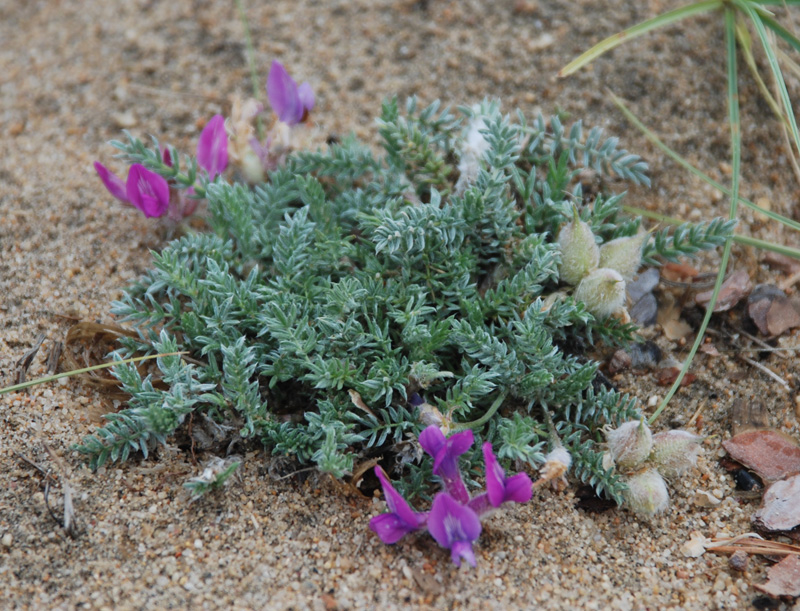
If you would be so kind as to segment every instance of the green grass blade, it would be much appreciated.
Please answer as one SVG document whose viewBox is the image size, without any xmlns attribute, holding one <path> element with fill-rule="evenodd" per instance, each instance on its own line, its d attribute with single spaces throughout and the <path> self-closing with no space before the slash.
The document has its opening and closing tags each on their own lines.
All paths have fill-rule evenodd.
<svg viewBox="0 0 800 611">
<path fill-rule="evenodd" d="M 261 88 L 258 77 L 256 65 L 255 48 L 253 43 L 246 11 L 242 0 L 236 0 L 236 4 L 242 26 L 244 32 L 248 63 L 253 93 L 253 97 L 257 100 L 261 99 Z M 256 118 L 256 127 L 259 140 L 263 141 L 265 137 L 263 120 L 260 114 Z"/>
<path fill-rule="evenodd" d="M 731 190 L 719 183 L 691 164 L 680 155 L 660 140 L 657 135 L 644 125 L 628 108 L 622 100 L 612 92 L 608 91 L 608 95 L 628 120 L 644 134 L 646 138 L 665 154 L 688 171 L 724 194 L 731 197 Z M 800 223 L 773 211 L 767 210 L 740 196 L 737 201 L 746 207 L 790 228 L 800 231 Z"/>
<path fill-rule="evenodd" d="M 785 6 L 800 5 L 800 0 L 747 0 L 748 4 L 760 6 L 767 5 L 781 6 Z"/>
<path fill-rule="evenodd" d="M 22 390 L 26 388 L 60 379 L 94 371 L 113 367 L 118 365 L 143 361 L 162 357 L 183 355 L 189 353 L 186 351 L 178 351 L 180 352 L 163 353 L 132 358 L 106 363 L 66 372 L 33 380 L 3 388 L 0 388 L 0 395 Z"/>
<path fill-rule="evenodd" d="M 795 143 L 796 150 L 800 151 L 800 134 L 794 114 L 792 103 L 788 93 L 783 75 L 774 50 L 768 36 L 759 12 L 748 6 L 746 12 L 752 21 L 754 25 L 766 55 L 772 72 L 778 87 L 779 94 L 783 105 L 785 115 L 789 121 L 789 128 Z"/>
<path fill-rule="evenodd" d="M 736 219 L 738 208 L 739 179 L 741 156 L 741 134 L 738 101 L 738 82 L 736 48 L 735 9 L 726 5 L 725 12 L 725 30 L 728 77 L 728 99 L 729 121 L 731 132 L 732 164 L 733 169 L 729 213 L 729 219 Z M 710 301 L 706 307 L 706 312 L 696 338 L 672 387 L 648 421 L 651 425 L 660 415 L 679 388 L 702 342 L 722 285 L 730 256 L 733 240 L 729 237 L 725 243 L 718 273 Z"/>
<path fill-rule="evenodd" d="M 760 17 L 763 24 L 768 27 L 778 36 L 788 43 L 793 48 L 800 53 L 800 40 L 796 37 L 773 18 L 771 16 L 760 13 Z"/>
<path fill-rule="evenodd" d="M 668 12 L 643 22 L 607 38 L 582 54 L 558 72 L 558 77 L 565 77 L 575 72 L 588 64 L 601 55 L 632 39 L 658 28 L 663 27 L 691 16 L 722 7 L 724 0 L 704 0 Z"/>
<path fill-rule="evenodd" d="M 768 87 L 761 76 L 752 51 L 752 40 L 746 27 L 742 20 L 737 20 L 737 24 L 736 33 L 742 55 L 757 85 L 762 96 L 778 119 L 785 125 L 787 129 L 790 128 L 788 120 L 784 115 L 780 105 L 773 97 Z"/>
</svg>

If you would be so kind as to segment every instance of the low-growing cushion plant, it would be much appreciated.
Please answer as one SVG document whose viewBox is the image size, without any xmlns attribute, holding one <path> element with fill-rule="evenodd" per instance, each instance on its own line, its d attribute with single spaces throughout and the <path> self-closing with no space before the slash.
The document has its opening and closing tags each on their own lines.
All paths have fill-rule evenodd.
<svg viewBox="0 0 800 611">
<path fill-rule="evenodd" d="M 145 456 L 188 421 L 223 441 L 261 442 L 270 451 L 342 478 L 366 460 L 380 458 L 387 469 L 405 469 L 402 492 L 425 495 L 433 467 L 416 445 L 420 432 L 433 423 L 448 433 L 471 429 L 480 443 L 462 458 L 468 473 L 479 475 L 481 443 L 490 442 L 501 462 L 539 465 L 548 449 L 561 444 L 572 454 L 575 475 L 619 502 L 625 486 L 619 475 L 602 465 L 602 428 L 640 417 L 634 401 L 597 379 L 598 364 L 583 354 L 594 342 L 623 345 L 634 340 L 636 328 L 619 312 L 608 314 L 572 297 L 573 286 L 559 279 L 562 254 L 557 237 L 567 223 L 581 223 L 600 246 L 620 238 L 641 236 L 639 220 L 621 214 L 622 194 L 610 189 L 623 182 L 648 185 L 645 163 L 594 128 L 586 134 L 578 122 L 567 130 L 557 118 L 526 121 L 522 114 L 505 115 L 489 101 L 455 114 L 434 104 L 421 110 L 412 98 L 402 113 L 396 99 L 384 103 L 379 121 L 382 153 L 349 138 L 322 151 L 293 153 L 256 186 L 197 176 L 197 161 L 171 155 L 167 166 L 157 142 L 151 150 L 134 137 L 117 145 L 127 162 L 140 165 L 207 198 L 209 232 L 184 235 L 153 255 L 153 267 L 114 304 L 111 312 L 137 332 L 138 338 L 123 338 L 115 357 L 188 351 L 190 358 L 175 355 L 157 358 L 157 370 L 144 377 L 134 364 L 119 365 L 113 372 L 130 398 L 127 408 L 107 416 L 109 422 L 77 447 L 94 468 L 141 451 Z M 731 223 L 717 221 L 633 240 L 643 261 L 653 263 L 717 246 L 731 233 Z M 580 177 L 597 176 L 600 189 L 585 193 Z M 625 282 L 619 272 L 604 270 L 610 283 Z"/>
</svg>

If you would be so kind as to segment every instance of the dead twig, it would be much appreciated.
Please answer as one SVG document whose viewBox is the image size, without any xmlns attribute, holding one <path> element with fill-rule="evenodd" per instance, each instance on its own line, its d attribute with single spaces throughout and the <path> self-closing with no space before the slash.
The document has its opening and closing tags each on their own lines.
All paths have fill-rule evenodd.
<svg viewBox="0 0 800 611">
<path fill-rule="evenodd" d="M 57 370 L 63 348 L 63 344 L 61 341 L 57 341 L 51 346 L 46 363 L 46 370 L 49 375 L 55 374 Z"/>
<path fill-rule="evenodd" d="M 38 335 L 34 343 L 34 346 L 19 359 L 16 363 L 17 371 L 15 379 L 15 384 L 23 384 L 26 380 L 26 375 L 46 336 L 43 333 Z"/>
<path fill-rule="evenodd" d="M 761 350 L 754 349 L 754 351 L 766 351 L 773 352 L 782 359 L 790 358 L 786 348 L 774 348 L 766 342 L 755 336 L 741 329 L 739 333 L 745 336 L 763 349 Z"/>
<path fill-rule="evenodd" d="M 69 537 L 74 539 L 78 536 L 78 532 L 73 501 L 73 491 L 68 479 L 63 471 L 63 465 L 60 460 L 52 451 L 47 444 L 43 444 L 45 449 L 53 462 L 61 467 L 60 482 L 64 497 L 64 501 L 63 520 L 59 519 L 52 507 L 49 501 L 49 496 L 52 483 L 55 482 L 52 471 L 42 466 L 18 452 L 13 452 L 16 457 L 41 473 L 44 479 L 44 497 L 45 505 L 50 516 L 56 524 L 63 528 Z"/>
<path fill-rule="evenodd" d="M 740 550 L 750 554 L 771 555 L 800 555 L 800 546 L 774 541 L 764 539 L 755 533 L 745 533 L 734 537 L 723 539 L 714 539 L 705 546 L 707 550 L 717 553 L 733 553 Z"/>
<path fill-rule="evenodd" d="M 786 392 L 788 392 L 792 389 L 788 383 L 769 368 L 748 357 L 741 354 L 736 354 L 737 358 L 754 367 L 775 381 L 783 387 Z"/>
<path fill-rule="evenodd" d="M 60 472 L 60 480 L 64 497 L 63 523 L 62 525 L 66 533 L 72 538 L 76 538 L 78 534 L 74 508 L 72 500 L 72 488 L 66 473 L 66 468 L 60 457 L 56 455 L 46 443 L 42 443 L 51 460 L 56 464 Z M 47 497 L 45 494 L 45 499 L 47 502 Z M 48 510 L 50 509 L 48 503 Z"/>
<path fill-rule="evenodd" d="M 749 365 L 757 369 L 775 381 L 783 387 L 786 392 L 789 392 L 791 389 L 790 385 L 781 377 L 769 368 L 748 357 L 741 354 L 744 348 L 736 347 L 735 352 L 736 357 Z M 727 331 L 719 331 L 709 328 L 705 331 L 709 334 L 718 336 L 723 335 L 730 341 L 735 341 L 739 332 L 751 339 L 755 340 L 758 339 L 742 331 L 737 332 L 737 334 L 733 334 Z"/>
</svg>

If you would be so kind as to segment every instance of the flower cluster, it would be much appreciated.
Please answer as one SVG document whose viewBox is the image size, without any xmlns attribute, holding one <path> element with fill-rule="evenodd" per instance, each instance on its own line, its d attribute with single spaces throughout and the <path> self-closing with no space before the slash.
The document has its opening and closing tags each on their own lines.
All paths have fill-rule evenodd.
<svg viewBox="0 0 800 611">
<path fill-rule="evenodd" d="M 288 154 L 295 148 L 292 138 L 292 128 L 306 120 L 315 103 L 315 96 L 308 81 L 298 85 L 279 61 L 273 61 L 267 80 L 266 91 L 270 105 L 278 120 L 273 126 L 263 142 L 258 139 L 253 123 L 264 110 L 263 106 L 254 99 L 243 101 L 237 97 L 233 100 L 232 115 L 228 125 L 232 147 L 232 158 L 240 165 L 247 180 L 252 183 L 262 182 L 267 172 L 283 164 Z"/>
<path fill-rule="evenodd" d="M 653 435 L 644 420 L 626 422 L 616 429 L 607 431 L 608 457 L 618 471 L 623 474 L 627 489 L 623 493 L 624 502 L 636 513 L 645 516 L 651 516 L 666 510 L 669 504 L 669 496 L 664 478 L 672 478 L 680 475 L 695 465 L 699 454 L 701 437 L 684 430 L 670 430 Z"/>
<path fill-rule="evenodd" d="M 93 166 L 109 192 L 116 198 L 125 204 L 134 206 L 149 218 L 167 216 L 174 221 L 178 221 L 194 213 L 198 200 L 191 198 L 194 189 L 180 189 L 175 181 L 170 180 L 138 163 L 132 164 L 125 182 L 98 161 Z M 224 125 L 225 121 L 223 115 L 215 115 L 206 125 L 202 131 L 197 145 L 196 156 L 198 166 L 205 171 L 210 179 L 224 172 L 228 164 L 228 140 Z M 173 165 L 170 150 L 166 148 L 162 150 L 163 165 L 170 169 Z"/>
<path fill-rule="evenodd" d="M 574 298 L 578 301 L 584 302 L 588 311 L 599 318 L 605 318 L 622 310 L 625 302 L 625 283 L 632 279 L 641 264 L 643 246 L 649 234 L 645 233 L 611 240 L 599 247 L 589 224 L 581 220 L 575 208 L 573 220 L 562 227 L 558 236 L 557 242 L 561 252 L 561 263 L 559 267 L 559 277 L 561 281 L 575 287 Z"/>
<path fill-rule="evenodd" d="M 315 103 L 314 93 L 309 83 L 297 84 L 279 61 L 273 61 L 267 81 L 267 97 L 278 120 L 262 144 L 256 136 L 253 122 L 264 110 L 263 105 L 253 99 L 243 102 L 237 98 L 233 100 L 231 118 L 227 122 L 222 115 L 215 115 L 202 130 L 196 149 L 197 166 L 206 172 L 210 181 L 225 171 L 230 160 L 239 165 L 250 182 L 262 182 L 266 171 L 274 169 L 285 162 L 286 156 L 294 149 L 291 128 L 306 120 Z M 167 147 L 161 151 L 161 168 L 149 168 L 140 163 L 132 164 L 125 182 L 98 161 L 93 165 L 109 192 L 123 203 L 136 207 L 149 218 L 166 216 L 176 222 L 190 215 L 195 211 L 198 201 L 194 193 L 194 187 L 180 188 L 176 180 L 164 178 L 158 171 L 173 169 L 172 155 Z"/>
<path fill-rule="evenodd" d="M 476 564 L 472 544 L 481 534 L 481 519 L 506 502 L 524 503 L 531 499 L 533 485 L 527 474 L 520 473 L 507 477 L 495 456 L 490 443 L 484 443 L 482 448 L 486 472 L 486 491 L 470 498 L 458 466 L 458 458 L 472 446 L 474 438 L 471 430 L 462 431 L 447 438 L 437 426 L 431 425 L 420 434 L 419 442 L 422 447 L 434 460 L 433 471 L 442 481 L 445 490 L 435 495 L 430 512 L 416 512 L 392 485 L 383 469 L 379 465 L 374 470 L 381 484 L 389 512 L 371 518 L 370 527 L 384 543 L 391 544 L 395 543 L 408 533 L 425 528 L 441 546 L 450 549 L 453 562 L 459 567 L 463 558 L 474 568 Z"/>
</svg>

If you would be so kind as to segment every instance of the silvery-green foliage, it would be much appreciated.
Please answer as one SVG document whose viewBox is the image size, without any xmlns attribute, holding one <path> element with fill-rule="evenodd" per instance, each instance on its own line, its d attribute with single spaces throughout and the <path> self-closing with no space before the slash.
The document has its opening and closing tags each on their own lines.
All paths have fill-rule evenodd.
<svg viewBox="0 0 800 611">
<path fill-rule="evenodd" d="M 578 175 L 587 169 L 633 183 L 648 184 L 643 161 L 594 128 L 585 137 L 580 122 L 568 129 L 558 120 L 502 114 L 497 103 L 485 103 L 455 114 L 435 104 L 420 110 L 412 98 L 402 113 L 395 99 L 384 103 L 379 123 L 384 152 L 379 156 L 349 137 L 323 151 L 297 153 L 265 183 L 252 188 L 218 179 L 204 185 L 211 232 L 181 237 L 154 255 L 153 266 L 113 305 L 113 313 L 136 331 L 139 337 L 123 339 L 120 355 L 186 349 L 192 359 L 159 358 L 158 372 L 144 377 L 131 365 L 116 367 L 115 374 L 131 397 L 127 406 L 78 448 L 96 465 L 127 458 L 131 451 L 152 452 L 194 412 L 236 427 L 241 438 L 262 441 L 270 450 L 342 477 L 364 459 L 402 457 L 414 492 L 422 494 L 427 469 L 406 447 L 424 427 L 420 405 L 453 429 L 472 427 L 484 441 L 491 441 L 500 459 L 539 464 L 549 439 L 540 408 L 547 408 L 581 478 L 619 500 L 624 487 L 616 476 L 602 468 L 599 427 L 637 417 L 634 401 L 597 381 L 597 366 L 575 350 L 597 340 L 625 345 L 636 329 L 613 318 L 598 320 L 573 298 L 547 299 L 559 289 L 557 231 L 577 211 L 603 241 L 636 234 L 640 223 L 621 214 L 621 194 L 606 192 L 584 199 Z M 685 232 L 672 242 L 658 234 L 646 255 L 707 246 L 725 227 L 717 226 Z M 119 145 L 132 161 L 157 162 L 134 138 L 131 145 Z"/>
</svg>

